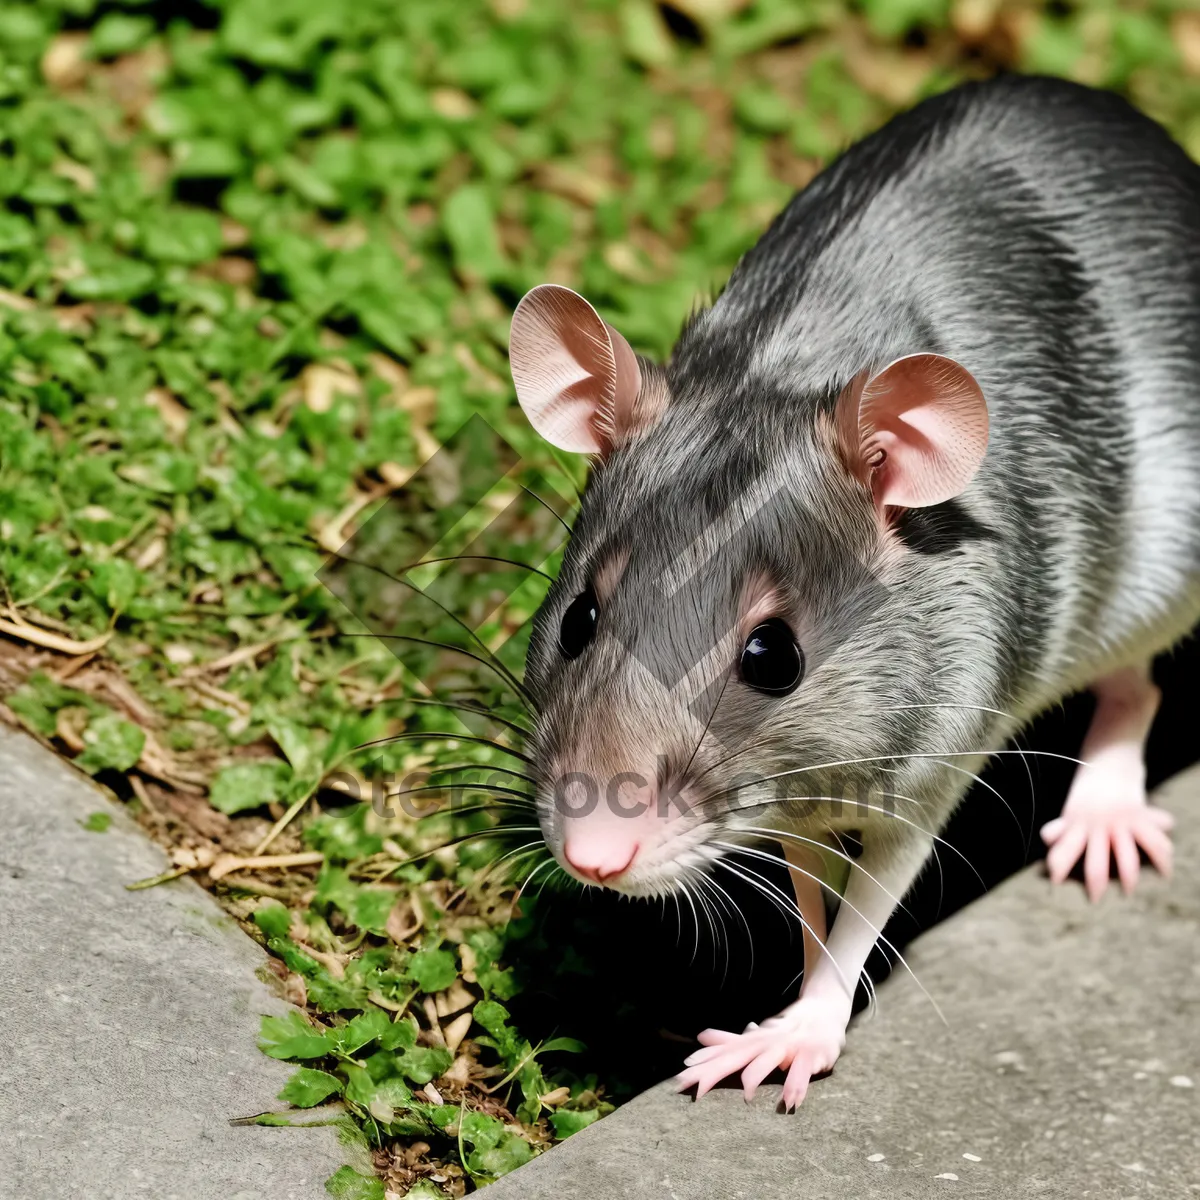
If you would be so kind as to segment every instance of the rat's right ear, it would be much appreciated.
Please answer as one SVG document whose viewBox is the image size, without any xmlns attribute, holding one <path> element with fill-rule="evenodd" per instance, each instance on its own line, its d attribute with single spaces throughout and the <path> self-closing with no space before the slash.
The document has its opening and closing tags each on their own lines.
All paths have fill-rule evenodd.
<svg viewBox="0 0 1200 1200">
<path fill-rule="evenodd" d="M 890 508 L 919 508 L 940 504 L 961 494 L 980 468 L 987 448 L 989 420 L 986 402 L 978 383 L 964 366 L 939 354 L 919 353 L 899 358 L 871 377 L 861 376 L 840 396 L 838 414 L 844 451 L 854 473 L 870 486 L 879 510 Z"/>
<path fill-rule="evenodd" d="M 600 317 L 585 299 L 567 288 L 550 284 L 536 287 L 524 296 L 513 315 L 510 338 L 510 367 L 520 404 L 535 429 L 550 443 L 568 452 L 605 454 L 636 428 L 635 409 L 642 385 L 639 363 L 629 343 Z"/>
</svg>

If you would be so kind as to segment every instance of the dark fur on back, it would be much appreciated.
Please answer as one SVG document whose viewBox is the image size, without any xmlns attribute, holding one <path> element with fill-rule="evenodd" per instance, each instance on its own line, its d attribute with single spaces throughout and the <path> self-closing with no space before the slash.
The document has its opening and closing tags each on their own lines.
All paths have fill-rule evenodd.
<svg viewBox="0 0 1200 1200">
<path fill-rule="evenodd" d="M 1158 377 L 1163 436 L 1174 439 L 1181 466 L 1200 467 L 1200 170 L 1161 129 L 1118 97 L 1056 80 L 1014 77 L 961 88 L 924 103 L 856 146 L 794 199 L 737 268 L 716 306 L 689 326 L 671 358 L 672 396 L 707 396 L 713 408 L 744 410 L 758 399 L 764 378 L 820 406 L 854 374 L 905 353 L 926 350 L 954 356 L 976 375 L 985 390 L 994 427 L 987 465 L 966 501 L 905 520 L 920 549 L 996 531 L 1016 604 L 1006 629 L 1021 671 L 1036 671 L 1057 620 L 1095 627 L 1120 584 L 1131 541 L 1132 461 L 1154 447 L 1131 426 L 1131 387 Z M 1193 577 L 1200 568 L 1200 507 L 1181 495 L 1175 553 Z M 952 524 L 957 532 L 930 540 L 927 531 Z M 1056 562 L 1064 571 L 1057 582 L 1047 568 Z"/>
</svg>

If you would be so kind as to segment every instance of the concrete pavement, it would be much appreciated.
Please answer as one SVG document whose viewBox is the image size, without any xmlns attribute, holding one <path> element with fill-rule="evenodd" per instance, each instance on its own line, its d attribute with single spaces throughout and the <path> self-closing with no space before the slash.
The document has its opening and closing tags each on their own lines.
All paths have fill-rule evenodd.
<svg viewBox="0 0 1200 1200">
<path fill-rule="evenodd" d="M 750 1107 L 736 1090 L 716 1090 L 698 1104 L 659 1086 L 487 1190 L 488 1200 L 900 1200 L 931 1197 L 1080 1200 L 1200 1196 L 1200 768 L 1168 783 L 1157 800 L 1177 816 L 1177 865 L 1171 882 L 1147 873 L 1131 900 L 1112 889 L 1099 906 L 1089 906 L 1078 883 L 1054 889 L 1035 867 L 916 940 L 905 957 L 946 1018 L 944 1024 L 913 979 L 900 970 L 880 988 L 879 1015 L 852 1024 L 847 1049 L 833 1076 L 814 1084 L 798 1114 L 776 1113 L 780 1087 L 765 1087 Z"/>
<path fill-rule="evenodd" d="M 1008 1200 L 1200 1196 L 1200 773 L 1199 768 L 1174 780 L 1158 797 L 1178 817 L 1176 878 L 1168 883 L 1148 873 L 1132 900 L 1112 892 L 1098 908 L 1088 905 L 1078 884 L 1054 890 L 1036 869 L 1024 873 L 914 942 L 906 958 L 946 1020 L 902 971 L 880 988 L 880 1013 L 852 1026 L 847 1051 L 833 1076 L 814 1085 L 800 1113 L 790 1117 L 774 1112 L 779 1089 L 768 1084 L 749 1108 L 736 1090 L 719 1090 L 698 1104 L 658 1087 L 487 1190 L 488 1200 L 883 1200 L 945 1196 Z M 323 1181 L 344 1160 L 331 1129 L 231 1128 L 227 1119 L 269 1108 L 290 1070 L 255 1049 L 258 1014 L 285 1008 L 254 976 L 264 956 L 200 889 L 184 880 L 132 894 L 123 885 L 164 869 L 163 855 L 97 789 L 35 743 L 0 726 L 0 915 L 0 1006 L 8 1045 L 0 1058 L 0 1196 L 14 1200 L 310 1200 L 324 1195 Z M 113 813 L 108 833 L 88 833 L 78 823 L 97 810 Z"/>
<path fill-rule="evenodd" d="M 162 872 L 168 866 L 160 850 L 95 787 L 31 740 L 0 725 L 0 1005 L 4 1045 L 0 1057 L 0 1196 L 11 1200 L 314 1200 L 325 1196 L 324 1181 L 345 1160 L 332 1129 L 230 1127 L 229 1119 L 283 1106 L 274 1099 L 292 1069 L 261 1054 L 255 1046 L 260 1014 L 287 1010 L 256 977 L 265 955 L 198 886 L 184 879 L 145 891 L 128 892 L 124 884 Z M 113 814 L 107 833 L 87 832 L 79 823 L 95 811 Z"/>
</svg>

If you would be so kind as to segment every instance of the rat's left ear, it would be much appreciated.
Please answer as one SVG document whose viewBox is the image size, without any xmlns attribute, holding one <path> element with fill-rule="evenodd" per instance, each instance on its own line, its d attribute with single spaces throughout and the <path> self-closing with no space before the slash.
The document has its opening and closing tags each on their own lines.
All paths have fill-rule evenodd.
<svg viewBox="0 0 1200 1200">
<path fill-rule="evenodd" d="M 637 358 L 629 343 L 582 297 L 568 288 L 547 284 L 536 287 L 524 296 L 513 315 L 510 336 L 510 366 L 519 402 L 534 428 L 551 444 L 571 452 L 606 454 L 645 420 L 637 410 L 643 380 Z"/>
<path fill-rule="evenodd" d="M 963 493 L 983 462 L 988 440 L 988 412 L 982 392 L 972 374 L 954 360 L 935 354 L 915 354 L 895 360 L 878 373 L 847 388 L 839 401 L 839 422 L 844 446 L 856 474 L 870 486 L 878 507 L 918 508 L 942 503 Z"/>
</svg>

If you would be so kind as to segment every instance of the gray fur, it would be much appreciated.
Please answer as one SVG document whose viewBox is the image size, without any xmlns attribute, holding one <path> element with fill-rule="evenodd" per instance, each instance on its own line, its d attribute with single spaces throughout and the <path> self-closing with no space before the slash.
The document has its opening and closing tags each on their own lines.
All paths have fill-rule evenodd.
<svg viewBox="0 0 1200 1200">
<path fill-rule="evenodd" d="M 1167 648 L 1200 620 L 1200 172 L 1158 127 L 1117 98 L 1058 81 L 1006 78 L 930 100 L 854 148 L 794 200 L 738 267 L 717 303 L 687 326 L 664 373 L 671 400 L 662 421 L 596 466 L 560 577 L 538 618 L 528 672 L 541 706 L 533 747 L 543 779 L 542 824 L 552 850 L 560 847 L 562 819 L 548 799 L 549 778 L 567 761 L 603 773 L 667 761 L 667 775 L 691 763 L 695 807 L 662 834 L 662 844 L 620 887 L 655 894 L 714 857 L 713 833 L 786 820 L 809 837 L 842 827 L 897 845 L 940 828 L 986 757 L 1036 713 L 1103 674 Z M 868 494 L 831 458 L 817 424 L 852 377 L 919 350 L 952 356 L 975 375 L 988 402 L 992 431 L 985 464 L 961 499 L 903 519 L 900 546 L 880 543 Z M 730 633 L 745 580 L 762 571 L 775 581 L 810 664 L 804 684 L 783 700 L 754 694 L 731 673 L 740 647 Z M 888 758 L 792 777 L 813 795 L 870 797 L 889 814 L 791 801 L 731 814 L 723 794 L 740 770 L 764 775 L 843 760 Z M 576 661 L 564 662 L 555 645 L 562 612 L 610 555 L 628 549 L 631 561 L 601 611 L 598 640 Z M 671 597 L 661 585 L 685 548 L 724 520 L 721 548 Z M 727 518 L 756 480 L 762 491 L 751 517 Z M 741 797 L 765 801 L 777 795 L 760 784 Z"/>
</svg>

